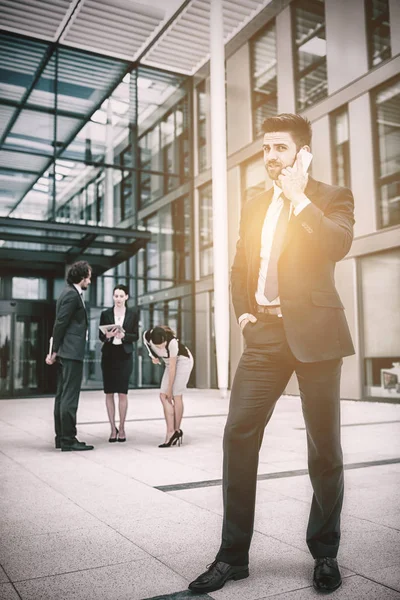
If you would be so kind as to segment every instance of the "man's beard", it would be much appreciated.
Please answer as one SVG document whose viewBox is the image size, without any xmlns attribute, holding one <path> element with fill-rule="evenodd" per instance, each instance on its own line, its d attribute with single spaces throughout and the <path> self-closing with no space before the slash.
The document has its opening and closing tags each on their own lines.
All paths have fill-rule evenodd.
<svg viewBox="0 0 400 600">
<path fill-rule="evenodd" d="M 278 179 L 278 178 L 281 173 L 283 167 L 279 166 L 280 165 L 275 165 L 275 169 L 272 174 L 270 171 L 271 166 L 267 165 L 265 166 L 266 170 L 270 179 L 274 180 L 274 181 Z"/>
</svg>

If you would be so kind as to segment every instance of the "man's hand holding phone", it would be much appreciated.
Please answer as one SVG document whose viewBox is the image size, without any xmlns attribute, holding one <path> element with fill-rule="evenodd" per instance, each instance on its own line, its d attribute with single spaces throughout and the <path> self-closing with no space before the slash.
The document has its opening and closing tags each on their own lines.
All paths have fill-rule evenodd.
<svg viewBox="0 0 400 600">
<path fill-rule="evenodd" d="M 312 154 L 304 148 L 301 148 L 298 153 L 295 161 L 292 167 L 288 167 L 284 168 L 278 178 L 284 194 L 292 203 L 295 207 L 304 201 L 306 198 L 304 191 L 308 181 L 308 176 L 307 172 L 312 159 Z"/>
</svg>

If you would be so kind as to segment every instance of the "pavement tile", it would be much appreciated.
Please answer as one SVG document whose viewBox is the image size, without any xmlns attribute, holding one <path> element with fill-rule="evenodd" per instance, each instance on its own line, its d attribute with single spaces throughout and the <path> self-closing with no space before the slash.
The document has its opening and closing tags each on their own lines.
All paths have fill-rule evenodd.
<svg viewBox="0 0 400 600">
<path fill-rule="evenodd" d="M 396 565 L 375 571 L 374 570 L 369 572 L 369 578 L 379 583 L 381 583 L 400 592 L 400 558 Z"/>
<path fill-rule="evenodd" d="M 91 568 L 140 559 L 146 557 L 145 553 L 139 548 L 105 525 L 89 529 L 83 529 L 53 534 L 48 534 L 24 537 L 22 544 L 19 535 L 0 539 L 0 561 L 12 582 L 16 581 L 67 572 L 87 568 Z"/>
<path fill-rule="evenodd" d="M 54 576 L 34 579 L 16 583 L 16 587 L 23 600 L 141 600 L 159 595 L 172 594 L 177 591 L 187 588 L 187 582 L 181 577 L 155 559 L 148 559 L 81 571 Z"/>
<path fill-rule="evenodd" d="M 0 584 L 4 583 L 8 583 L 9 581 L 9 580 L 6 574 L 0 565 Z"/>
<path fill-rule="evenodd" d="M 18 594 L 11 583 L 0 583 L 0 600 L 20 600 L 20 598 Z"/>
<path fill-rule="evenodd" d="M 359 576 L 353 576 L 344 580 L 342 586 L 334 592 L 334 596 L 335 600 L 396 600 L 400 599 L 400 594 L 393 590 L 380 586 L 369 580 Z M 311 587 L 309 588 L 300 589 L 273 596 L 278 600 L 307 600 L 321 598 L 321 594 L 317 592 Z M 271 594 L 258 596 L 258 600 L 263 600 L 271 597 Z"/>
</svg>

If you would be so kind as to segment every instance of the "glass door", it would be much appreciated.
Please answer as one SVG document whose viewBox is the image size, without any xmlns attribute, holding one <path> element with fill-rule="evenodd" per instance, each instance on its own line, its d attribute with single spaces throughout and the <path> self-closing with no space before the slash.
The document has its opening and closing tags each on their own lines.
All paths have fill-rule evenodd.
<svg viewBox="0 0 400 600">
<path fill-rule="evenodd" d="M 35 317 L 22 315 L 15 315 L 14 333 L 13 364 L 13 391 L 15 395 L 38 393 L 39 389 L 39 383 L 42 379 L 41 375 L 44 368 L 43 363 L 43 356 L 40 350 L 42 345 L 39 339 L 41 334 L 39 317 Z"/>
<path fill-rule="evenodd" d="M 12 393 L 11 384 L 12 381 L 11 374 L 12 361 L 10 360 L 11 356 L 11 335 L 12 317 L 11 313 L 6 315 L 0 315 L 0 397 L 10 397 Z"/>
</svg>

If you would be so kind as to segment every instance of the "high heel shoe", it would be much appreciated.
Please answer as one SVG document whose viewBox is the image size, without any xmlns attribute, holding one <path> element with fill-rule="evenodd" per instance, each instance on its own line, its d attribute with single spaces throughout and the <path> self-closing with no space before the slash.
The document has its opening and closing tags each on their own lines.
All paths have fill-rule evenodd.
<svg viewBox="0 0 400 600">
<path fill-rule="evenodd" d="M 167 442 L 159 445 L 158 447 L 161 448 L 172 447 L 170 446 L 175 445 L 178 443 L 179 446 L 180 444 L 180 435 L 179 431 L 175 431 Z"/>
<path fill-rule="evenodd" d="M 183 432 L 180 428 L 178 431 L 180 436 L 180 444 L 178 445 L 183 445 Z"/>
<path fill-rule="evenodd" d="M 118 430 L 116 427 L 116 437 L 114 438 L 110 436 L 109 441 L 108 439 L 109 443 L 113 443 L 117 442 Z"/>
</svg>

